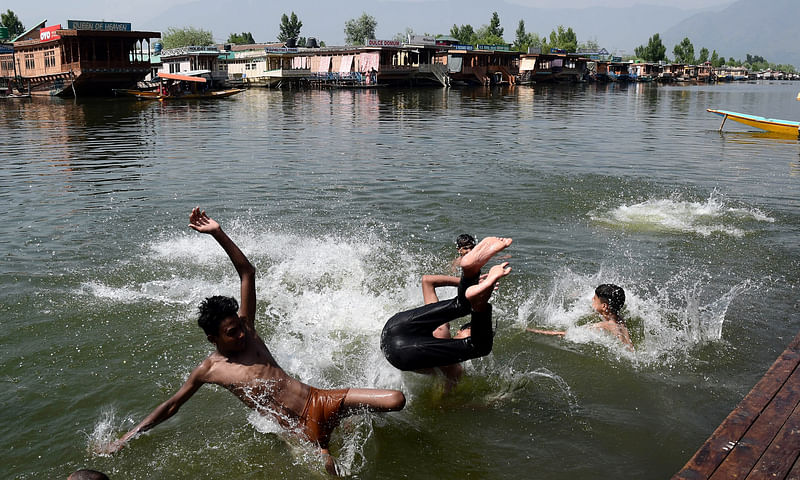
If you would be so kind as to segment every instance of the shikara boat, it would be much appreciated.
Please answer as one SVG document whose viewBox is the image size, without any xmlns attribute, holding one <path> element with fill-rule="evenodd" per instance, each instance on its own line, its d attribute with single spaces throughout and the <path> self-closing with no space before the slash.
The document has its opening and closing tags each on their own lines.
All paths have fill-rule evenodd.
<svg viewBox="0 0 800 480">
<path fill-rule="evenodd" d="M 722 110 L 710 109 L 706 111 L 719 115 L 723 117 L 723 121 L 720 127 L 721 131 L 727 118 L 746 125 L 782 135 L 797 137 L 800 131 L 800 122 L 768 118 L 752 115 Z"/>
<path fill-rule="evenodd" d="M 208 80 L 201 75 L 211 72 L 205 71 L 194 72 L 181 74 L 159 73 L 158 78 L 160 82 L 159 87 L 155 90 L 122 90 L 117 92 L 133 96 L 139 99 L 144 99 L 164 101 L 177 100 L 221 98 L 228 97 L 243 92 L 245 89 L 227 89 L 217 90 L 205 89 L 199 86 L 207 83 Z"/>
</svg>

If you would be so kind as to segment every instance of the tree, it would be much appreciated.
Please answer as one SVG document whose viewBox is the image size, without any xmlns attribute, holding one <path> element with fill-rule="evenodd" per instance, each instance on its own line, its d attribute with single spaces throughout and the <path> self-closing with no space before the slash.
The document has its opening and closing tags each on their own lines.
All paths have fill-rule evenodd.
<svg viewBox="0 0 800 480">
<path fill-rule="evenodd" d="M 243 32 L 240 34 L 232 33 L 230 34 L 226 43 L 229 43 L 239 45 L 255 44 L 256 43 L 251 33 L 249 32 Z"/>
<path fill-rule="evenodd" d="M 516 32 L 516 38 L 514 44 L 514 49 L 521 52 L 527 52 L 530 47 L 541 47 L 542 43 L 538 35 L 534 33 L 526 33 L 524 20 L 520 20 Z"/>
<path fill-rule="evenodd" d="M 694 47 L 689 38 L 685 37 L 679 44 L 675 45 L 673 52 L 675 59 L 676 63 L 679 63 L 691 65 L 696 63 L 694 55 Z"/>
<path fill-rule="evenodd" d="M 698 64 L 703 64 L 709 60 L 709 52 L 707 48 L 703 47 L 702 47 L 699 53 L 699 55 L 697 61 Z"/>
<path fill-rule="evenodd" d="M 349 45 L 364 45 L 368 39 L 375 38 L 375 32 L 377 25 L 377 21 L 374 17 L 362 12 L 362 16 L 357 19 L 351 19 L 345 22 L 344 32 L 345 34 L 345 43 Z"/>
<path fill-rule="evenodd" d="M 492 15 L 488 29 L 487 35 L 497 37 L 502 39 L 504 30 L 500 25 L 500 21 L 498 13 L 495 11 Z"/>
<path fill-rule="evenodd" d="M 25 32 L 25 28 L 14 12 L 12 10 L 8 9 L 6 13 L 0 13 L 0 23 L 8 29 L 9 34 L 12 39 L 17 36 Z"/>
<path fill-rule="evenodd" d="M 717 68 L 723 66 L 725 61 L 723 56 L 722 58 L 721 58 L 718 53 L 714 49 L 711 55 L 710 61 L 713 67 Z"/>
<path fill-rule="evenodd" d="M 414 30 L 410 27 L 406 27 L 404 32 L 399 32 L 395 35 L 393 39 L 400 42 L 400 43 L 404 43 L 407 42 L 409 37 L 414 35 Z"/>
<path fill-rule="evenodd" d="M 212 32 L 201 29 L 197 29 L 193 27 L 186 27 L 182 28 L 170 27 L 169 26 L 162 37 L 163 48 L 168 49 L 189 46 L 205 46 L 213 44 Z"/>
<path fill-rule="evenodd" d="M 648 62 L 658 62 L 666 59 L 666 48 L 663 44 L 660 38 L 660 34 L 656 33 L 649 40 L 647 46 L 643 46 L 636 47 L 634 51 L 636 56 Z"/>
<path fill-rule="evenodd" d="M 570 26 L 567 30 L 563 25 L 559 25 L 556 30 L 551 31 L 548 44 L 543 42 L 542 50 L 557 49 L 563 50 L 568 53 L 573 53 L 577 51 L 578 42 L 577 41 L 577 36 Z"/>
<path fill-rule="evenodd" d="M 465 44 L 473 44 L 477 43 L 477 37 L 473 28 L 470 24 L 458 26 L 454 24 L 450 31 L 450 36 L 456 38 L 460 43 Z"/>
<path fill-rule="evenodd" d="M 492 27 L 488 25 L 484 25 L 475 32 L 475 44 L 495 45 L 506 44 L 505 40 L 501 37 L 492 32 Z"/>
<path fill-rule="evenodd" d="M 599 52 L 600 46 L 595 37 L 594 39 L 590 39 L 585 42 L 580 43 L 578 47 L 580 51 L 587 52 Z"/>
<path fill-rule="evenodd" d="M 281 22 L 279 27 L 280 31 L 277 39 L 281 42 L 287 42 L 291 39 L 297 40 L 299 37 L 300 31 L 303 24 L 298 18 L 296 14 L 292 11 L 290 16 L 288 16 L 284 13 L 281 18 Z"/>
</svg>

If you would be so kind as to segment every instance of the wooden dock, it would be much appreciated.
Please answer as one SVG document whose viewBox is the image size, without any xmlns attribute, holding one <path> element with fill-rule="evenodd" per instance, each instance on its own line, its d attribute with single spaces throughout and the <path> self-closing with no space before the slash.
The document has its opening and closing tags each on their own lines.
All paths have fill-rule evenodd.
<svg viewBox="0 0 800 480">
<path fill-rule="evenodd" d="M 765 375 L 722 423 L 679 473 L 673 476 L 673 480 L 686 480 L 709 479 L 717 480 L 740 479 L 800 479 L 800 387 L 800 333 L 774 363 Z"/>
</svg>

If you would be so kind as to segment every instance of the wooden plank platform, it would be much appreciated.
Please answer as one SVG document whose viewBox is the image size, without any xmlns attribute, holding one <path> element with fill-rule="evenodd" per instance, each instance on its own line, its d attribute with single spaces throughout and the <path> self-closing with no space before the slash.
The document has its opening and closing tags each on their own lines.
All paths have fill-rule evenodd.
<svg viewBox="0 0 800 480">
<path fill-rule="evenodd" d="M 680 472 L 673 476 L 671 480 L 784 479 L 800 479 L 800 383 L 800 335 L 799 333 L 758 383 L 720 425 Z"/>
</svg>

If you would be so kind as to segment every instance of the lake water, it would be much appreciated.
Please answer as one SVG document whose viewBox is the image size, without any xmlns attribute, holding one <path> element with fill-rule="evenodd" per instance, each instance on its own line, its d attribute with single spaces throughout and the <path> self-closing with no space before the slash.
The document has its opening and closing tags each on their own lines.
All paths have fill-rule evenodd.
<svg viewBox="0 0 800 480">
<path fill-rule="evenodd" d="M 704 110 L 717 108 L 792 120 L 800 119 L 799 83 L 768 82 L 702 86 L 633 85 L 352 91 L 250 91 L 223 101 L 162 104 L 123 99 L 7 100 L 0 105 L 2 144 L 0 262 L 0 478 L 63 478 L 80 467 L 100 469 L 115 479 L 178 478 L 325 478 L 321 464 L 311 449 L 282 435 L 275 424 L 254 414 L 223 389 L 206 385 L 174 416 L 112 457 L 93 455 L 92 447 L 121 435 L 172 394 L 212 348 L 195 322 L 196 304 L 210 294 L 238 295 L 236 273 L 214 240 L 187 229 L 189 209 L 199 204 L 218 220 L 258 268 L 258 328 L 279 363 L 299 380 L 325 388 L 353 386 L 402 389 L 409 401 L 401 413 L 356 416 L 339 427 L 332 447 L 341 467 L 354 478 L 507 479 L 667 478 L 677 472 L 769 367 L 799 330 L 800 142 L 755 132 L 729 121 L 719 133 L 720 118 Z M 420 275 L 448 272 L 457 234 L 513 236 L 512 269 L 493 298 L 497 331 L 493 355 L 466 363 L 467 377 L 453 394 L 444 397 L 439 380 L 393 369 L 378 349 L 380 329 L 391 314 L 421 304 Z M 593 319 L 589 305 L 595 285 L 615 282 L 627 290 L 626 313 L 636 345 L 635 353 L 581 325 Z M 533 335 L 525 327 L 567 329 L 566 338 Z"/>
</svg>

